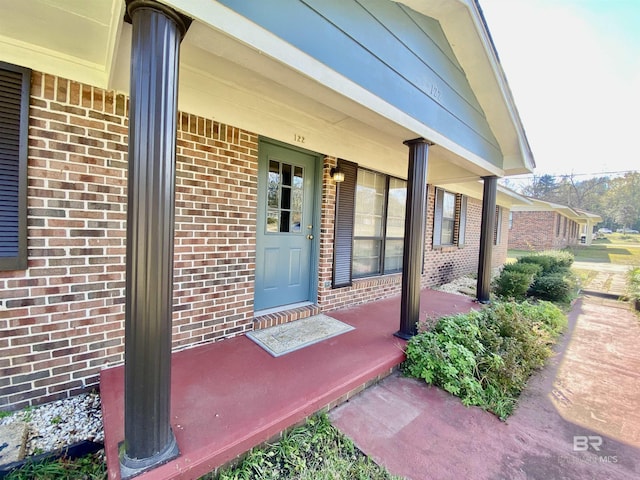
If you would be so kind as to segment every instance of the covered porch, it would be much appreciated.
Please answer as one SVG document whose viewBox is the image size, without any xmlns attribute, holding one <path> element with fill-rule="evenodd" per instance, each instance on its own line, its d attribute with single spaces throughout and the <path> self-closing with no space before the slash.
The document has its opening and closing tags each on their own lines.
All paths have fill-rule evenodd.
<svg viewBox="0 0 640 480">
<path fill-rule="evenodd" d="M 397 331 L 400 315 L 400 296 L 326 313 L 354 327 L 352 331 L 276 358 L 272 356 L 244 335 L 174 353 L 172 360 L 171 411 L 170 421 L 181 455 L 168 463 L 139 475 L 139 479 L 196 479 L 266 441 L 318 411 L 335 406 L 387 375 L 403 361 L 405 341 L 393 335 Z M 124 439 L 124 368 L 117 367 L 102 371 L 100 382 L 105 433 L 105 449 L 110 480 L 120 479 L 118 444 Z M 469 311 L 479 304 L 467 297 L 428 289 L 421 290 L 420 319 Z"/>
</svg>

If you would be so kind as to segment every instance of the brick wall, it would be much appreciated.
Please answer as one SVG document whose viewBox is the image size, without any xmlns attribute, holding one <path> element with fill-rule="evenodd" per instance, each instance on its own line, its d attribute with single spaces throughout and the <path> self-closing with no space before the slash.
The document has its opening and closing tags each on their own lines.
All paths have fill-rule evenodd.
<svg viewBox="0 0 640 480">
<path fill-rule="evenodd" d="M 0 311 L 0 408 L 18 408 L 71 395 L 96 385 L 100 368 L 122 362 L 123 346 L 126 218 L 127 97 L 34 71 L 32 82 L 28 162 L 29 262 L 27 271 L 0 272 L 0 297 L 7 309 Z M 173 345 L 176 349 L 240 333 L 251 328 L 255 261 L 255 234 L 257 178 L 257 135 L 182 113 L 179 118 L 176 194 L 176 222 Z"/>
<path fill-rule="evenodd" d="M 508 239 L 509 248 L 515 249 L 535 251 L 562 249 L 568 246 L 575 245 L 579 242 L 580 228 L 576 222 L 556 212 L 550 211 L 538 211 L 536 212 L 513 212 L 513 218 L 512 226 L 509 230 Z"/>
<path fill-rule="evenodd" d="M 6 307 L 0 310 L 0 409 L 15 409 L 72 395 L 97 386 L 100 369 L 123 362 L 127 179 L 128 99 L 122 95 L 59 78 L 34 72 L 32 80 L 28 170 L 28 229 L 29 262 L 27 271 L 0 272 L 0 298 Z M 177 147 L 174 282 L 173 349 L 180 349 L 243 333 L 254 328 L 253 308 L 256 235 L 258 135 L 181 112 L 178 117 Z M 323 169 L 318 289 L 319 308 L 326 311 L 400 294 L 401 278 L 399 274 L 355 280 L 352 287 L 331 289 L 334 232 L 335 184 L 328 173 L 337 160 L 326 156 Z M 426 239 L 424 286 L 436 285 L 477 270 L 481 201 L 468 198 L 465 248 L 432 249 L 434 188 L 430 187 Z M 494 249 L 494 262 L 501 263 L 506 255 L 506 241 Z"/>
</svg>

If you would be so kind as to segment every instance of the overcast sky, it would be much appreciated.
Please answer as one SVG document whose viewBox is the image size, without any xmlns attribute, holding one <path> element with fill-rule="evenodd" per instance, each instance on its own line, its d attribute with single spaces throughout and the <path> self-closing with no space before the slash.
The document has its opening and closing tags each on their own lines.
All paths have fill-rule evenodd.
<svg viewBox="0 0 640 480">
<path fill-rule="evenodd" d="M 535 174 L 578 174 L 640 170 L 640 0 L 479 0 L 523 122 L 537 165 Z"/>
</svg>

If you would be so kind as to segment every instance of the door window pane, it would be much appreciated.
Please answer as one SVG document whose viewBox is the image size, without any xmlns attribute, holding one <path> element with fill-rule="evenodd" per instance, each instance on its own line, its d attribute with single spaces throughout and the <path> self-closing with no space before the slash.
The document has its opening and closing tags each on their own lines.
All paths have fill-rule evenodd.
<svg viewBox="0 0 640 480">
<path fill-rule="evenodd" d="M 278 211 L 274 209 L 267 209 L 267 218 L 266 231 L 270 233 L 279 232 L 279 218 Z"/>
<path fill-rule="evenodd" d="M 268 183 L 267 181 L 268 186 L 267 197 L 268 195 L 267 203 L 268 207 L 275 208 L 279 208 L 279 196 L 280 174 L 280 166 L 279 162 L 273 161 L 269 161 Z"/>
<path fill-rule="evenodd" d="M 276 161 L 270 159 L 267 186 L 267 214 L 266 233 L 301 233 L 304 193 L 304 168 Z"/>
</svg>

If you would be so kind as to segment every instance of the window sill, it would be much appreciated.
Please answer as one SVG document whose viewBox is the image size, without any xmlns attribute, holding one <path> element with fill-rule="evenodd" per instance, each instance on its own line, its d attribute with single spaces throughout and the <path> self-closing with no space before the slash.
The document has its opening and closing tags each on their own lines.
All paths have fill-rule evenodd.
<svg viewBox="0 0 640 480">
<path fill-rule="evenodd" d="M 389 281 L 393 281 L 398 278 L 401 278 L 403 272 L 395 272 L 397 273 L 392 273 L 381 275 L 375 275 L 363 277 L 357 277 L 353 278 L 352 282 L 354 285 L 358 283 L 375 282 Z"/>
<path fill-rule="evenodd" d="M 433 251 L 450 252 L 455 251 L 462 248 L 456 245 L 439 245 L 437 246 L 433 246 Z"/>
</svg>

